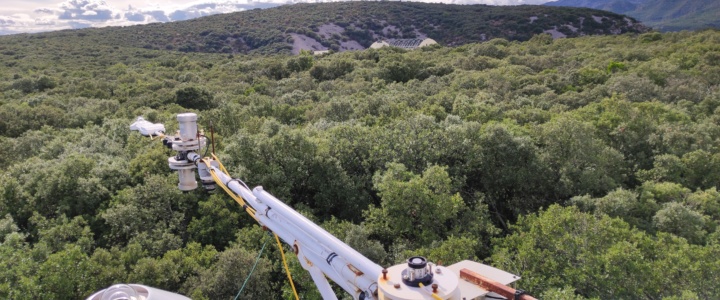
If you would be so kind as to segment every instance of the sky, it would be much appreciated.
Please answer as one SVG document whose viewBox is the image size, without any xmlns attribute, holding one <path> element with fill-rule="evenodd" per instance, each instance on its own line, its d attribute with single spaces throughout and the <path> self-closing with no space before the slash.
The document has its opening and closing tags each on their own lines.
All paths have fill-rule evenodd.
<svg viewBox="0 0 720 300">
<path fill-rule="evenodd" d="M 64 0 L 2 0 L 0 4 L 0 35 L 7 34 L 48 31 L 91 27 L 120 26 L 185 20 L 215 14 L 235 12 L 259 7 L 264 8 L 288 3 L 334 1 L 338 0 L 173 0 Z M 412 0 L 423 2 L 438 2 L 464 4 L 513 5 L 528 4 L 542 4 L 550 0 Z"/>
</svg>

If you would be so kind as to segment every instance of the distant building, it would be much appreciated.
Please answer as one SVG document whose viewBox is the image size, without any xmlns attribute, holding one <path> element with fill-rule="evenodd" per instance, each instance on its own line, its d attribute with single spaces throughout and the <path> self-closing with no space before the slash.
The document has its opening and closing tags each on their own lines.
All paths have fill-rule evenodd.
<svg viewBox="0 0 720 300">
<path fill-rule="evenodd" d="M 370 48 L 376 49 L 388 46 L 396 47 L 406 49 L 415 49 L 430 45 L 437 44 L 435 40 L 428 38 L 423 39 L 398 39 L 379 41 L 372 44 Z"/>
<path fill-rule="evenodd" d="M 391 45 L 387 42 L 385 41 L 377 41 L 379 42 L 375 42 L 369 47 L 373 49 L 378 49 L 384 47 L 389 46 Z"/>
</svg>

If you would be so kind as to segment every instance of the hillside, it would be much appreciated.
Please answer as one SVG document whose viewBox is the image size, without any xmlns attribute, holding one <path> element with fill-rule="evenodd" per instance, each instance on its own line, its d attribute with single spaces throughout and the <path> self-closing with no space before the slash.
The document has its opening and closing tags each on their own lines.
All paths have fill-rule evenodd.
<svg viewBox="0 0 720 300">
<path fill-rule="evenodd" d="M 646 28 L 634 20 L 617 14 L 585 8 L 561 8 L 542 6 L 504 6 L 431 4 L 389 1 L 385 2 L 349 2 L 287 5 L 266 9 L 259 9 L 229 14 L 211 16 L 185 21 L 116 28 L 102 28 L 44 33 L 37 36 L 49 42 L 53 41 L 132 46 L 151 49 L 174 50 L 185 52 L 235 53 L 297 53 L 302 48 L 309 50 L 331 49 L 337 51 L 366 48 L 375 41 L 384 39 L 429 37 L 444 45 L 454 46 L 500 38 L 523 41 L 538 33 L 549 32 L 556 36 L 576 37 L 585 35 L 614 34 L 629 32 L 643 32 Z M 307 46 L 297 45 L 302 39 Z"/>
<path fill-rule="evenodd" d="M 720 1 L 710 0 L 684 0 L 680 1 L 672 0 L 558 0 L 560 1 L 546 3 L 547 6 L 584 7 L 610 11 L 621 14 L 626 14 L 638 19 L 646 25 L 662 31 L 694 30 L 708 28 L 720 28 Z"/>
</svg>

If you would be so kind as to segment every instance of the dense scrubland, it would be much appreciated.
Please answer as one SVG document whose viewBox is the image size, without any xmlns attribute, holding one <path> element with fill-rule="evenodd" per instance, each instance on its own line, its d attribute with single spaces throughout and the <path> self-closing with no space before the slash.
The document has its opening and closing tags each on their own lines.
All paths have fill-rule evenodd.
<svg viewBox="0 0 720 300">
<path fill-rule="evenodd" d="M 720 297 L 720 111 L 720 31 L 632 34 L 554 40 L 548 35 L 537 35 L 525 43 L 499 39 L 456 47 L 435 46 L 412 51 L 389 48 L 314 56 L 255 56 L 174 52 L 94 43 L 80 39 L 50 40 L 38 35 L 7 36 L 0 39 L 0 290 L 0 299 L 77 299 L 117 282 L 143 283 L 201 299 L 226 299 L 234 297 L 268 236 L 225 194 L 181 193 L 165 159 L 173 153 L 157 142 L 130 132 L 128 126 L 138 115 L 165 124 L 172 133 L 177 127 L 175 113 L 196 112 L 204 129 L 214 124 L 217 153 L 231 173 L 252 185 L 260 185 L 383 266 L 392 265 L 415 253 L 448 264 L 464 259 L 480 260 L 523 277 L 516 286 L 544 299 L 710 299 Z M 277 299 L 291 296 L 276 247 L 269 244 L 241 297 L 249 299 Z M 291 267 L 298 288 L 306 300 L 320 298 L 307 274 L 291 256 Z"/>
</svg>

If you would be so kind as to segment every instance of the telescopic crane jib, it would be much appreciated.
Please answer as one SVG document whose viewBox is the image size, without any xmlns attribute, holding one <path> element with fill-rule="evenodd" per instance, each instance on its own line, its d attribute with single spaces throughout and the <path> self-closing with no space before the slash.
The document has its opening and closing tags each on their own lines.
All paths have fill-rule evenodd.
<svg viewBox="0 0 720 300">
<path fill-rule="evenodd" d="M 281 241 L 290 246 L 298 258 L 302 267 L 309 272 L 323 299 L 338 299 L 327 279 L 333 281 L 356 300 L 393 300 L 438 299 L 457 300 L 512 299 L 530 300 L 535 298 L 508 286 L 521 277 L 483 264 L 467 260 L 448 266 L 437 265 L 420 256 L 411 257 L 403 264 L 383 268 L 370 260 L 266 191 L 260 186 L 251 189 L 240 180 L 232 178 L 214 153 L 208 158 L 195 153 L 207 145 L 207 138 L 198 131 L 196 113 L 184 113 L 177 115 L 179 129 L 174 136 L 165 136 L 165 125 L 151 123 L 140 117 L 129 127 L 143 135 L 162 137 L 163 144 L 178 153 L 168 159 L 169 168 L 178 171 L 179 189 L 187 192 L 198 187 L 194 170 L 198 173 L 201 183 L 206 190 L 214 190 L 219 186 L 262 226 L 274 234 L 283 254 Z M 185 300 L 190 298 L 155 288 L 133 284 L 118 284 L 91 295 L 87 300 L 149 299 Z M 287 266 L 283 255 L 286 272 Z"/>
</svg>

